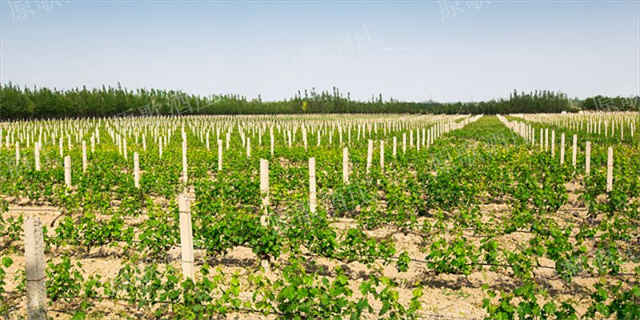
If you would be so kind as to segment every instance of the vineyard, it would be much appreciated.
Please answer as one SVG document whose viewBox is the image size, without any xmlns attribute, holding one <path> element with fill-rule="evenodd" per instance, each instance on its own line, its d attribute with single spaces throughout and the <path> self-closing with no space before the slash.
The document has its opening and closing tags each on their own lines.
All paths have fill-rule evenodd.
<svg viewBox="0 0 640 320">
<path fill-rule="evenodd" d="M 640 118 L 637 112 L 572 114 L 448 115 L 362 114 L 139 117 L 25 121 L 0 123 L 0 317 L 13 319 L 94 319 L 219 319 L 640 319 Z"/>
</svg>

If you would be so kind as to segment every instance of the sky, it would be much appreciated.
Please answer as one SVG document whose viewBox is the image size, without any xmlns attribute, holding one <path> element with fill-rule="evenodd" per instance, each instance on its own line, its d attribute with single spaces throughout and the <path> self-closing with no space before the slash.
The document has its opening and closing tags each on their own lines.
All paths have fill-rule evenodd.
<svg viewBox="0 0 640 320">
<path fill-rule="evenodd" d="M 638 93 L 640 73 L 640 1 L 567 2 L 435 1 L 411 2 L 240 2 L 136 2 L 43 0 L 29 2 L 0 0 L 1 83 L 65 89 L 85 86 L 89 88 L 120 85 L 130 89 L 143 88 L 172 89 L 202 95 L 233 93 L 265 100 L 292 98 L 298 90 L 339 90 L 355 99 L 366 100 L 381 93 L 384 97 L 407 101 L 477 101 L 508 97 L 512 91 L 550 90 L 564 92 L 571 97 L 584 98 L 596 95 L 629 95 Z"/>
</svg>

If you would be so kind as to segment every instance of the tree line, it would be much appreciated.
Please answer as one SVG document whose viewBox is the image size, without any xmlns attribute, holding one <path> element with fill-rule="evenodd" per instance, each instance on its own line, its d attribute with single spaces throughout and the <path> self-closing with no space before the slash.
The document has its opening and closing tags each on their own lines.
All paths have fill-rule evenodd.
<svg viewBox="0 0 640 320">
<path fill-rule="evenodd" d="M 384 99 L 382 95 L 373 96 L 367 101 L 352 100 L 349 92 L 344 94 L 334 87 L 332 92 L 326 91 L 316 92 L 315 89 L 299 91 L 292 98 L 279 101 L 263 101 L 260 96 L 250 100 L 243 96 L 231 94 L 221 95 L 199 96 L 173 90 L 141 89 L 129 90 L 120 86 L 89 89 L 85 87 L 66 90 L 22 87 L 9 83 L 0 85 L 0 119 L 76 118 L 83 117 L 136 116 L 202 114 L 290 114 L 313 113 L 396 113 L 477 114 L 540 113 L 575 112 L 581 110 L 638 110 L 640 98 L 608 97 L 598 96 L 582 100 L 570 100 L 566 94 L 549 91 L 520 92 L 514 91 L 508 98 L 488 101 L 447 103 L 434 101 L 412 102 L 400 101 L 392 98 Z"/>
</svg>

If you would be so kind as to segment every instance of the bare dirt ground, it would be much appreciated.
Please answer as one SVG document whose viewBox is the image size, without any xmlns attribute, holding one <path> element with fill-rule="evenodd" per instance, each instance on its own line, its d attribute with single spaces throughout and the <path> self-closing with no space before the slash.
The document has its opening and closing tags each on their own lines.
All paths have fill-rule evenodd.
<svg viewBox="0 0 640 320">
<path fill-rule="evenodd" d="M 393 263 L 382 267 L 384 274 L 397 281 L 400 301 L 403 305 L 408 306 L 416 283 L 422 285 L 424 294 L 421 299 L 423 319 L 479 319 L 487 315 L 481 305 L 486 295 L 482 288 L 485 283 L 495 290 L 513 290 L 520 284 L 504 270 L 490 271 L 487 267 L 468 276 L 458 275 L 436 275 L 428 269 L 424 262 L 426 254 L 422 237 L 413 233 L 404 234 L 390 227 L 382 227 L 364 233 L 375 238 L 392 237 L 398 252 L 407 251 L 412 259 L 408 273 L 399 273 Z M 260 262 L 250 248 L 236 247 L 224 256 L 208 257 L 201 251 L 195 251 L 197 276 L 199 266 L 204 260 L 214 268 L 220 268 L 226 275 L 239 274 L 242 288 L 250 288 L 248 276 L 256 273 Z M 585 312 L 587 306 L 579 302 L 579 297 L 589 292 L 597 278 L 576 278 L 571 287 L 567 287 L 553 274 L 553 261 L 541 259 L 542 267 L 536 272 L 540 283 L 546 286 L 556 299 L 562 301 L 571 299 L 577 302 L 577 311 L 581 314 Z M 87 254 L 79 251 L 74 254 L 72 262 L 81 262 L 83 275 L 100 275 L 103 279 L 115 277 L 123 264 L 120 248 L 102 247 Z M 358 287 L 371 271 L 367 266 L 357 262 L 347 264 L 329 259 L 310 256 L 310 260 L 314 260 L 317 268 L 325 269 L 321 274 L 330 278 L 334 277 L 333 268 L 340 266 L 349 277 L 354 300 L 360 296 Z M 91 310 L 92 318 L 99 319 L 123 318 L 129 316 L 142 319 L 150 316 L 149 312 L 131 306 L 121 301 L 105 301 L 97 303 Z M 56 207 L 20 205 L 20 201 L 14 201 L 8 212 L 3 214 L 5 219 L 31 215 L 38 216 L 47 227 L 49 234 L 53 234 L 60 212 Z M 575 181 L 566 185 L 570 199 L 559 211 L 556 218 L 559 223 L 565 224 L 585 216 L 587 211 L 579 199 L 581 187 L 579 182 Z M 16 292 L 18 283 L 13 279 L 25 269 L 23 253 L 15 250 L 9 254 L 14 263 L 7 271 L 8 292 Z M 497 239 L 504 248 L 516 249 L 531 238 L 531 233 L 517 232 Z M 504 204 L 487 204 L 482 206 L 483 217 L 500 217 L 508 213 L 509 207 Z M 72 315 L 66 312 L 64 304 L 54 303 L 49 310 L 49 315 L 55 319 L 70 319 Z M 17 318 L 24 317 L 26 298 L 14 294 L 12 301 L 16 307 L 12 314 Z M 336 218 L 331 225 L 339 231 L 357 227 L 357 222 L 348 218 Z M 225 319 L 274 319 L 274 315 L 266 316 L 258 314 L 228 314 Z M 180 248 L 174 248 L 169 253 L 170 264 L 180 269 Z M 464 235 L 471 244 L 479 245 L 480 238 L 470 233 Z M 47 261 L 59 262 L 55 252 L 46 252 Z M 252 291 L 243 291 L 240 298 L 251 300 Z M 279 275 L 278 269 L 274 268 L 275 272 L 266 275 L 274 281 Z M 288 256 L 284 253 L 275 264 L 285 264 Z M 166 206 L 167 200 L 160 199 L 156 203 Z M 382 308 L 376 302 L 371 303 L 375 309 Z M 23 248 L 19 240 L 14 247 Z M 627 265 L 629 271 L 634 265 Z M 141 221 L 130 221 L 135 224 Z"/>
</svg>

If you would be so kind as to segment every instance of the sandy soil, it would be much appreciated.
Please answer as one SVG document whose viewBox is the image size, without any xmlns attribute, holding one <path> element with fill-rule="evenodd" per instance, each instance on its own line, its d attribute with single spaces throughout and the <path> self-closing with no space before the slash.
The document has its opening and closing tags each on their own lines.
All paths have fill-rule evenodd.
<svg viewBox="0 0 640 320">
<path fill-rule="evenodd" d="M 481 287 L 486 283 L 494 290 L 514 290 L 519 284 L 504 270 L 491 271 L 486 268 L 468 276 L 456 275 L 435 275 L 424 262 L 426 255 L 422 237 L 415 233 L 403 234 L 393 227 L 384 226 L 375 230 L 364 231 L 368 235 L 379 239 L 391 237 L 396 245 L 397 252 L 407 251 L 412 259 L 408 273 L 399 273 L 393 264 L 383 266 L 384 274 L 399 283 L 400 300 L 406 307 L 409 303 L 413 289 L 417 283 L 424 287 L 422 315 L 426 318 L 481 318 L 486 315 L 481 303 L 486 296 Z M 195 255 L 197 263 L 196 270 L 204 260 L 214 268 L 219 267 L 227 275 L 238 273 L 243 287 L 248 289 L 240 294 L 243 298 L 250 301 L 252 292 L 248 279 L 249 274 L 255 274 L 259 261 L 250 248 L 236 247 L 224 256 L 207 257 L 204 252 L 196 250 Z M 81 262 L 83 275 L 99 275 L 103 278 L 114 278 L 122 265 L 122 248 L 104 247 L 94 250 L 89 254 L 81 250 L 73 253 L 73 262 Z M 577 278 L 571 287 L 565 287 L 553 273 L 553 262 L 547 259 L 540 259 L 542 268 L 535 270 L 539 283 L 547 287 L 557 300 L 572 299 L 576 301 L 590 290 L 595 282 L 596 278 Z M 361 295 L 357 287 L 372 272 L 367 266 L 357 262 L 347 264 L 334 260 L 310 256 L 308 261 L 315 261 L 316 267 L 309 265 L 309 270 L 323 268 L 322 274 L 330 278 L 335 275 L 331 270 L 340 266 L 351 279 L 350 283 L 356 299 Z M 31 215 L 38 216 L 48 228 L 48 232 L 52 234 L 61 213 L 57 208 L 49 206 L 30 206 L 24 201 L 12 201 L 19 204 L 10 206 L 9 212 L 3 214 L 5 219 Z M 558 212 L 555 219 L 562 225 L 584 218 L 587 212 L 579 198 L 582 188 L 579 181 L 574 181 L 566 185 L 570 200 Z M 97 318 L 108 318 L 131 316 L 142 319 L 150 315 L 144 311 L 117 301 L 104 301 L 96 304 L 90 311 Z M 13 292 L 18 284 L 14 279 L 24 268 L 23 254 L 14 250 L 9 255 L 15 262 L 7 271 L 8 291 Z M 503 248 L 516 249 L 528 241 L 533 236 L 526 232 L 517 232 L 497 238 Z M 502 202 L 481 205 L 484 223 L 490 219 L 505 217 L 511 208 Z M 335 218 L 331 226 L 341 231 L 358 226 L 355 220 L 348 218 Z M 55 319 L 67 319 L 72 316 L 64 311 L 64 304 L 59 303 L 50 306 L 50 315 Z M 20 316 L 25 314 L 25 298 L 19 295 L 12 295 L 16 308 L 13 315 Z M 180 269 L 180 248 L 173 248 L 169 253 L 169 263 Z M 225 318 L 236 319 L 274 318 L 273 314 L 267 317 L 257 314 L 230 314 Z M 479 245 L 481 238 L 474 235 L 469 231 L 464 233 L 470 243 Z M 56 252 L 46 252 L 48 261 L 59 262 Z M 276 279 L 280 272 L 276 267 L 274 272 L 266 274 L 269 278 Z M 286 264 L 287 254 L 283 254 L 275 264 Z M 156 204 L 166 207 L 169 202 L 165 199 L 157 199 Z M 577 303 L 578 313 L 586 312 L 586 305 Z M 128 220 L 131 225 L 141 224 L 143 218 Z M 629 272 L 636 265 L 626 264 Z M 19 240 L 13 247 L 23 248 Z M 419 218 L 419 226 L 427 218 Z M 379 309 L 381 305 L 373 303 L 374 308 Z M 193 188 L 187 191 L 193 196 Z"/>
</svg>

